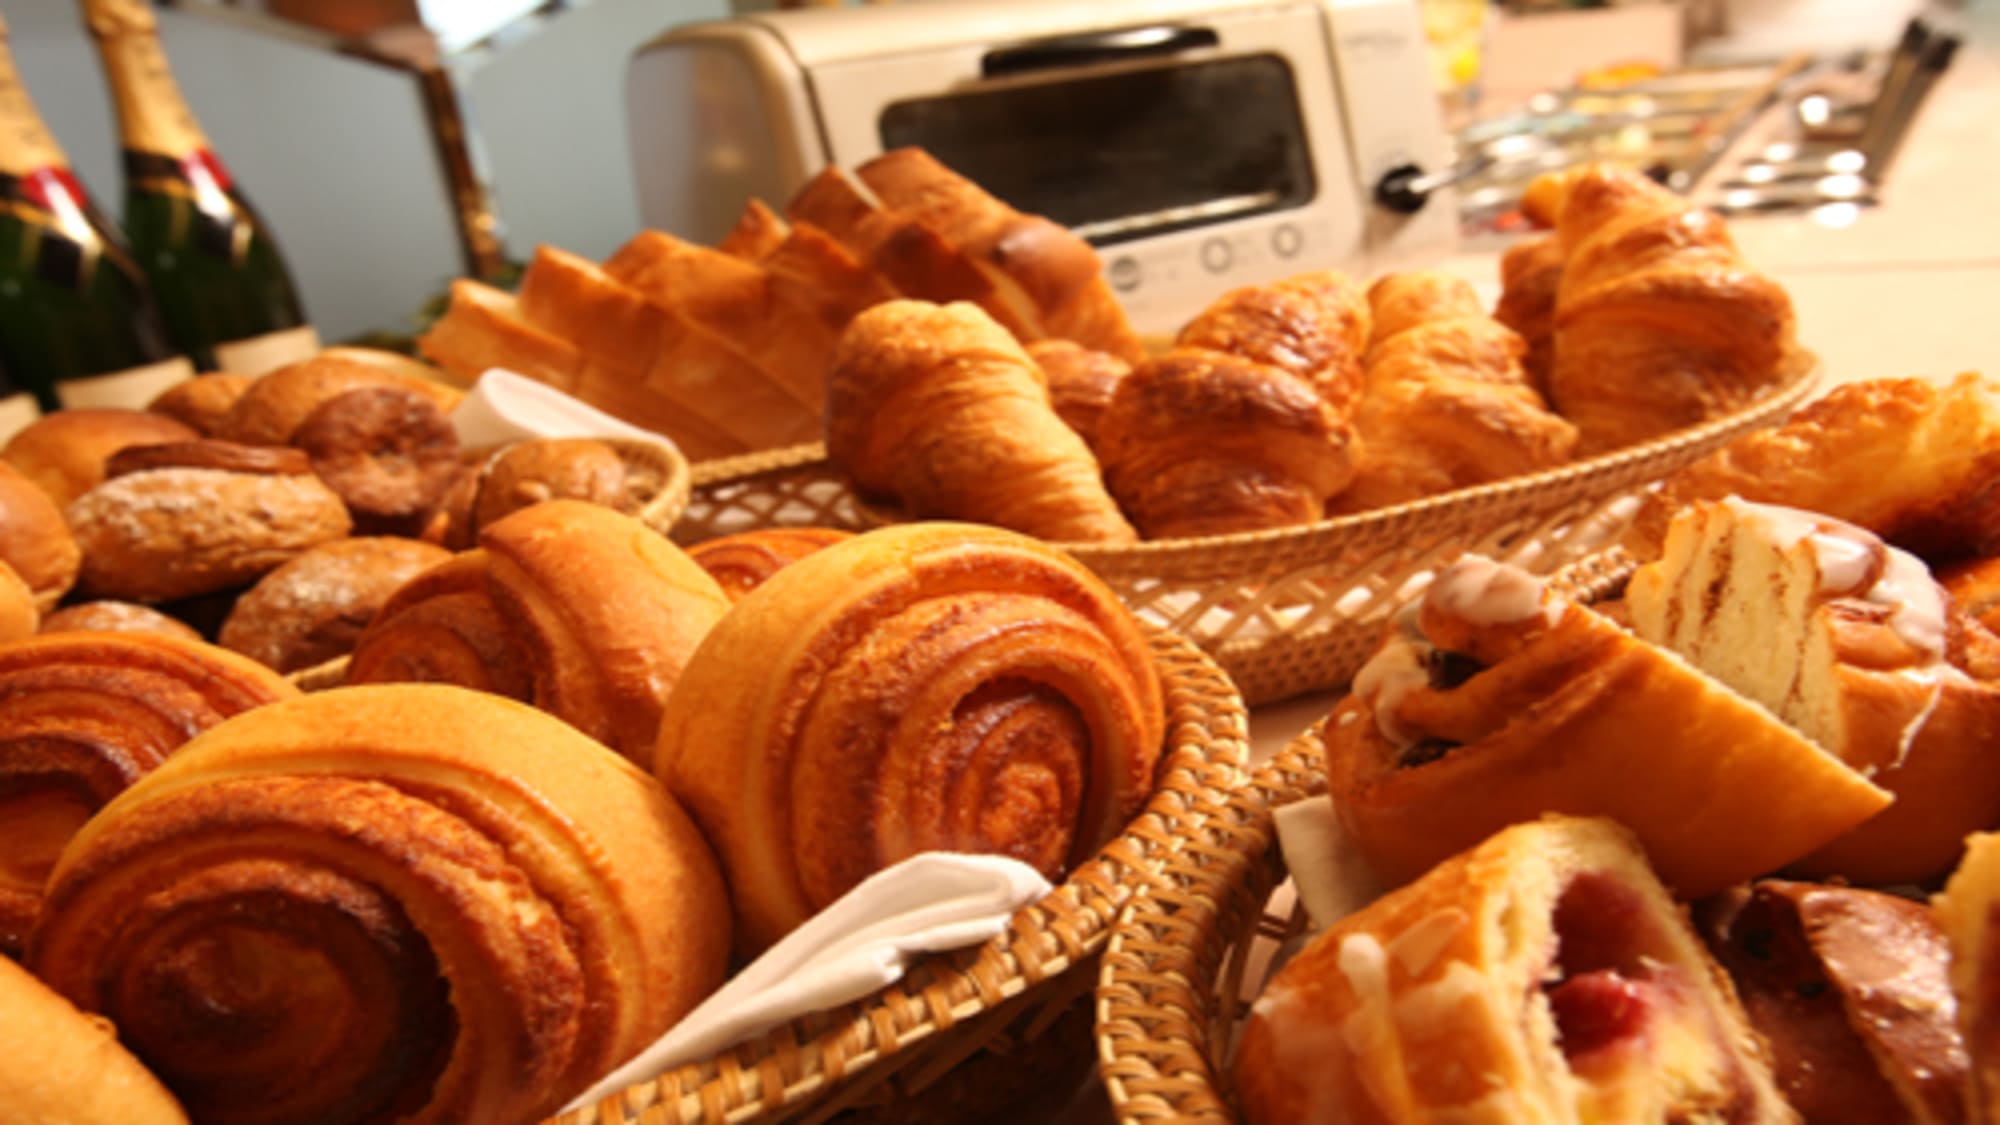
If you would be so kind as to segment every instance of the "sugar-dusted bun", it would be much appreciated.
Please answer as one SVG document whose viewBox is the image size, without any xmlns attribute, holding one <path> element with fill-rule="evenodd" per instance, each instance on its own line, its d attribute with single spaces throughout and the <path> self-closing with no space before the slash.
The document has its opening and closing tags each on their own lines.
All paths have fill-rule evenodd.
<svg viewBox="0 0 2000 1125">
<path fill-rule="evenodd" d="M 414 540 L 391 537 L 366 537 L 334 540 L 314 546 L 272 570 L 239 598 L 219 633 L 218 643 L 283 673 L 301 670 L 350 653 L 364 628 L 396 589 L 418 574 L 451 558 L 449 550 Z"/>
<path fill-rule="evenodd" d="M 1797 1122 L 1775 1089 L 1767 1060 L 1727 981 L 1651 870 L 1637 840 L 1611 820 L 1550 816 L 1504 829 L 1325 930 L 1272 977 L 1253 1006 L 1231 1069 L 1247 1125 L 1332 1121 L 1347 1125 L 1401 1125 L 1418 1122 Z"/>
<path fill-rule="evenodd" d="M 81 566 L 81 553 L 59 508 L 50 495 L 9 463 L 0 460 L 0 561 L 4 561 L 34 592 L 38 607 L 46 611 L 54 606 L 75 585 Z"/>
<path fill-rule="evenodd" d="M 441 411 L 448 413 L 464 395 L 456 389 L 383 364 L 326 352 L 263 375 L 237 402 L 222 426 L 221 437 L 245 444 L 281 445 L 290 443 L 297 430 L 316 409 L 335 396 L 361 387 L 392 387 L 422 395 Z"/>
<path fill-rule="evenodd" d="M 93 595 L 145 602 L 159 602 L 214 592 L 247 583 L 315 544 L 347 536 L 353 526 L 342 501 L 313 474 L 304 455 L 296 450 L 250 447 L 212 441 L 194 441 L 126 455 L 132 470 L 107 480 L 71 504 L 65 515 L 85 555 L 81 587 Z"/>
<path fill-rule="evenodd" d="M 149 412 L 164 415 L 186 425 L 204 437 L 216 437 L 230 410 L 253 381 L 253 377 L 237 373 L 215 372 L 195 376 L 166 389 L 145 406 Z"/>
<path fill-rule="evenodd" d="M 114 1027 L 103 1017 L 85 1013 L 8 958 L 0 957 L 0 1026 L 7 1028 L 7 1049 L 0 1053 L 0 1103 L 8 1120 L 39 1125 L 187 1125 L 188 1118 L 171 1094 L 118 1040 Z"/>
<path fill-rule="evenodd" d="M 104 480 L 106 462 L 114 452 L 131 445 L 195 440 L 202 435 L 173 418 L 144 411 L 109 408 L 69 409 L 46 415 L 17 433 L 0 451 L 0 457 L 42 488 L 62 508 Z"/>
<path fill-rule="evenodd" d="M 196 641 L 203 639 L 201 634 L 187 623 L 145 605 L 113 600 L 96 600 L 63 607 L 42 618 L 38 632 L 44 634 L 71 632 L 132 632 L 155 633 Z"/>
</svg>

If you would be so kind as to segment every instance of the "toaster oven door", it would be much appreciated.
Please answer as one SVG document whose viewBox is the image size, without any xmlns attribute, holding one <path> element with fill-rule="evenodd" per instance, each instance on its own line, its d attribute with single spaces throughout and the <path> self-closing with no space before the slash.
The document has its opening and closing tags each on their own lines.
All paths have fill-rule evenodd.
<svg viewBox="0 0 2000 1125">
<path fill-rule="evenodd" d="M 1015 207 L 1063 222 L 1101 248 L 1113 285 L 1141 330 L 1168 332 L 1224 289 L 1315 268 L 1365 263 L 1365 208 L 1347 151 L 1322 10 L 1317 4 L 1218 12 L 1195 20 L 826 66 L 814 78 L 833 161 L 853 166 L 886 149 L 916 144 Z"/>
</svg>

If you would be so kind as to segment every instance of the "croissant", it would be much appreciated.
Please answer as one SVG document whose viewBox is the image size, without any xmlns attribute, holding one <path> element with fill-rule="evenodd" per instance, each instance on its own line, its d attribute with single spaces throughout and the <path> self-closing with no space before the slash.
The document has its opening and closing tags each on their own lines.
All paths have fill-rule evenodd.
<svg viewBox="0 0 2000 1125">
<path fill-rule="evenodd" d="M 1442 273 L 1416 272 L 1385 276 L 1369 289 L 1374 334 L 1366 357 L 1366 384 L 1354 422 L 1362 451 L 1354 482 L 1336 497 L 1332 509 L 1341 512 L 1363 511 L 1541 470 L 1568 461 L 1578 438 L 1575 427 L 1552 412 L 1528 382 L 1521 361 L 1525 346 L 1518 334 L 1485 314 L 1470 283 Z"/>
<path fill-rule="evenodd" d="M 1277 282 L 1239 288 L 1223 294 L 1183 327 L 1174 345 L 1224 352 L 1284 370 L 1310 383 L 1340 409 L 1349 411 L 1363 381 L 1362 356 L 1371 332 L 1369 300 L 1365 292 L 1342 272 L 1327 270 L 1293 276 Z"/>
<path fill-rule="evenodd" d="M 351 684 L 403 681 L 450 683 L 532 703 L 638 762 L 650 760 L 662 704 L 697 644 L 730 605 L 718 584 L 673 544 L 631 516 L 580 500 L 562 499 L 520 510 L 480 530 L 479 547 L 419 575 L 389 597 L 357 642 L 346 676 Z"/>
<path fill-rule="evenodd" d="M 1719 215 L 1695 206 L 1635 171 L 1597 165 L 1566 180 L 1557 225 L 1565 260 L 1555 308 L 1554 357 L 1549 379 L 1550 400 L 1580 431 L 1579 454 L 1588 455 L 1633 444 L 1718 416 L 1753 401 L 1783 379 L 1793 348 L 1794 317 L 1789 298 L 1779 283 L 1745 265 Z"/>
<path fill-rule="evenodd" d="M 118 1043 L 115 1030 L 102 1020 L 85 1014 L 5 956 L 0 958 L 0 1006 L 8 1031 L 8 1049 L 0 1054 L 0 1106 L 5 1106 L 10 1120 L 46 1125 L 97 1125 L 113 1121 L 122 1125 L 187 1125 L 188 1118 L 174 1098 L 144 1066 Z"/>
<path fill-rule="evenodd" d="M 1252 1009 L 1232 1069 L 1245 1121 L 1251 1125 L 1315 1121 L 1383 1125 L 1417 1122 L 1796 1122 L 1774 1086 L 1767 1059 L 1729 986 L 1629 834 L 1610 820 L 1551 816 L 1505 829 L 1322 932 L 1272 977 Z"/>
<path fill-rule="evenodd" d="M 823 548 L 850 538 L 852 533 L 841 529 L 810 527 L 764 527 L 711 539 L 688 548 L 688 556 L 713 577 L 733 603 L 779 570 Z"/>
<path fill-rule="evenodd" d="M 1401 616 L 1381 649 L 1363 667 L 1327 723 L 1328 779 L 1336 813 L 1365 859 L 1390 882 L 1407 880 L 1494 830 L 1550 811 L 1617 819 L 1637 833 L 1661 878 L 1686 898 L 1702 897 L 1798 859 L 1890 805 L 1893 796 L 1749 700 L 1584 606 L 1556 596 L 1524 571 L 1469 554 L 1449 565 Z"/>
<path fill-rule="evenodd" d="M 1955 1022 L 1944 935 L 1923 903 L 1899 896 L 1855 887 L 1763 879 L 1696 905 L 1697 926 L 1734 982 L 1751 1021 L 1770 1046 L 1778 1089 L 1806 1121 L 1949 1122 L 1963 1119 L 1959 1102 L 1969 1063 Z"/>
<path fill-rule="evenodd" d="M 47 909 L 29 941 L 26 965 L 80 1008 L 105 1015 L 197 1120 L 288 1123 L 304 1121 L 527 1122 L 539 1119 L 655 1038 L 723 980 L 729 937 L 727 899 L 711 854 L 690 822 L 650 777 L 554 719 L 514 702 L 441 684 L 339 688 L 269 706 L 209 731 L 109 805 L 80 831 L 50 879 Z"/>
<path fill-rule="evenodd" d="M 202 642 L 152 634 L 84 632 L 51 634 L 0 645 L 0 827 L 0 953 L 16 956 L 41 906 L 43 886 L 57 858 L 79 826 L 126 787 L 156 768 L 192 736 L 236 714 L 298 694 L 280 675 L 244 657 Z"/>
<path fill-rule="evenodd" d="M 740 600 L 691 659 L 662 716 L 655 771 L 692 814 L 720 856 L 735 904 L 739 952 L 757 953 L 874 872 L 923 850 L 1010 854 L 1055 879 L 1118 832 L 1148 795 L 1163 732 L 1162 694 L 1144 637 L 1114 593 L 1060 550 L 1001 529 L 959 523 L 895 525 L 831 545 L 783 568 Z"/>
<path fill-rule="evenodd" d="M 1283 370 L 1221 352 L 1181 347 L 1144 362 L 1122 381 L 1098 423 L 1098 444 L 1105 480 L 1119 504 L 1148 539 L 1200 536 L 1279 528 L 1321 519 L 1327 500 L 1347 486 L 1356 471 L 1353 431 L 1344 414 L 1306 382 Z"/>
<path fill-rule="evenodd" d="M 1928 881 L 1955 866 L 1966 833 L 2000 824 L 2000 703 L 2000 686 L 1968 673 L 1964 642 L 1965 624 L 1921 561 L 1853 525 L 1796 510 L 1732 499 L 1685 508 L 1670 527 L 1663 557 L 1634 573 L 1625 596 L 1633 626 L 1640 637 L 1671 649 L 1781 718 L 1895 795 L 1895 804 L 1794 863 L 1795 871 L 1878 884 Z"/>
<path fill-rule="evenodd" d="M 1964 857 L 1941 892 L 1932 900 L 1932 909 L 1949 947 L 1949 979 L 1957 1005 L 1957 1020 L 1971 1064 L 1965 1104 L 1965 1120 L 1975 1122 L 2000 1121 L 2000 1000 L 2000 928 L 1994 924 L 2000 917 L 2000 833 L 1982 832 L 1968 838 Z"/>
<path fill-rule="evenodd" d="M 2000 553 L 2000 383 L 1968 371 L 1949 380 L 1897 378 L 1842 384 L 1798 411 L 1784 424 L 1739 437 L 1718 451 L 1668 476 L 1641 506 L 1626 537 L 1626 546 L 1642 558 L 1656 558 L 1673 515 L 1692 501 L 1730 496 L 1812 511 L 1861 526 L 1933 564 Z"/>
<path fill-rule="evenodd" d="M 1115 355 L 1088 349 L 1067 340 L 1042 340 L 1027 345 L 1026 351 L 1042 371 L 1048 384 L 1052 405 L 1059 417 L 1095 451 L 1097 425 L 1117 386 L 1130 373 L 1131 365 Z"/>
<path fill-rule="evenodd" d="M 922 301 L 898 300 L 876 306 L 855 319 L 841 338 L 830 368 L 826 425 L 828 458 L 867 493 L 897 498 L 913 515 L 992 523 L 1052 541 L 1133 542 L 1137 536 L 1104 487 L 1091 449 L 1055 414 L 1042 371 L 1015 340 L 977 306 L 962 302 L 941 306 Z"/>
<path fill-rule="evenodd" d="M 1501 293 L 1493 314 L 1494 318 L 1517 333 L 1528 346 L 1521 362 L 1530 383 L 1538 393 L 1547 396 L 1554 349 L 1553 327 L 1556 299 L 1563 270 L 1563 252 L 1559 237 L 1549 234 L 1528 238 L 1510 247 L 1500 258 Z"/>
</svg>

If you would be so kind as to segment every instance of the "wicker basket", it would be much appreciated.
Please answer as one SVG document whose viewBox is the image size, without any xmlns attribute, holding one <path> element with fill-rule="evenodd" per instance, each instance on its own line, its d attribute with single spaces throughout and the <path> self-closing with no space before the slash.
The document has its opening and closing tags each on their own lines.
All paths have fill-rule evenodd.
<svg viewBox="0 0 2000 1125">
<path fill-rule="evenodd" d="M 1308 922 L 1297 902 L 1273 900 L 1288 876 L 1272 820 L 1275 808 L 1327 793 L 1323 743 L 1317 723 L 1256 770 L 1247 784 L 1230 793 L 1219 812 L 1201 823 L 1187 846 L 1171 857 L 1163 878 L 1152 881 L 1121 913 L 1102 961 L 1097 999 L 1097 1052 L 1104 1084 L 1120 1122 L 1205 1120 L 1231 1123 L 1236 1120 L 1225 1077 L 1235 1037 L 1274 963 L 1272 954 L 1306 932 Z M 1620 594 L 1634 560 L 1615 548 L 1567 567 L 1551 578 L 1551 585 L 1579 601 L 1593 602 Z"/>
<path fill-rule="evenodd" d="M 1118 546 L 1065 544 L 1066 548 L 1103 577 L 1141 618 L 1187 636 L 1218 660 L 1252 706 L 1346 683 L 1379 636 L 1381 624 L 1403 601 L 1420 591 L 1436 568 L 1465 551 L 1477 551 L 1544 574 L 1603 549 L 1632 517 L 1636 491 L 1747 431 L 1776 423 L 1808 396 L 1816 380 L 1817 362 L 1802 352 L 1777 391 L 1726 417 L 1660 439 L 1553 470 L 1299 528 Z M 763 525 L 815 525 L 860 530 L 881 522 L 876 510 L 859 502 L 816 444 L 695 465 L 693 497 L 673 536 L 684 545 Z"/>
<path fill-rule="evenodd" d="M 976 948 L 924 958 L 901 980 L 858 1002 L 801 1018 L 745 1043 L 557 1119 L 562 1125 L 821 1120 L 842 1110 L 912 1098 L 979 1052 L 1006 1052 L 1029 1044 L 1096 985 L 1096 964 L 1116 914 L 1141 884 L 1154 879 L 1187 842 L 1189 825 L 1218 811 L 1227 792 L 1246 778 L 1247 722 L 1242 703 L 1225 675 L 1195 647 L 1170 634 L 1155 631 L 1151 640 L 1166 694 L 1168 735 L 1157 786 L 1140 817 L 1049 894 L 1015 912 L 1007 931 Z M 1087 1044 L 1074 1053 L 1088 1060 Z"/>
<path fill-rule="evenodd" d="M 669 442 L 625 437 L 601 437 L 596 439 L 616 450 L 626 468 L 626 494 L 621 509 L 664 535 L 669 534 L 688 505 L 692 481 L 691 466 L 678 447 Z"/>
</svg>

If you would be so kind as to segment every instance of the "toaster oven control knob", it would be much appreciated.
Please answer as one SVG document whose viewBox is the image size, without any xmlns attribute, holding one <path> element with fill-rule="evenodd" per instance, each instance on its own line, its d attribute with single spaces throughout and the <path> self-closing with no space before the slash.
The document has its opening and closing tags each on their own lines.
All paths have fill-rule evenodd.
<svg viewBox="0 0 2000 1125">
<path fill-rule="evenodd" d="M 1419 165 L 1406 163 L 1395 167 L 1384 173 L 1375 185 L 1374 198 L 1380 206 L 1400 214 L 1414 214 L 1424 207 L 1433 193 L 1457 180 L 1460 175 L 1454 170 L 1426 174 Z"/>
</svg>

